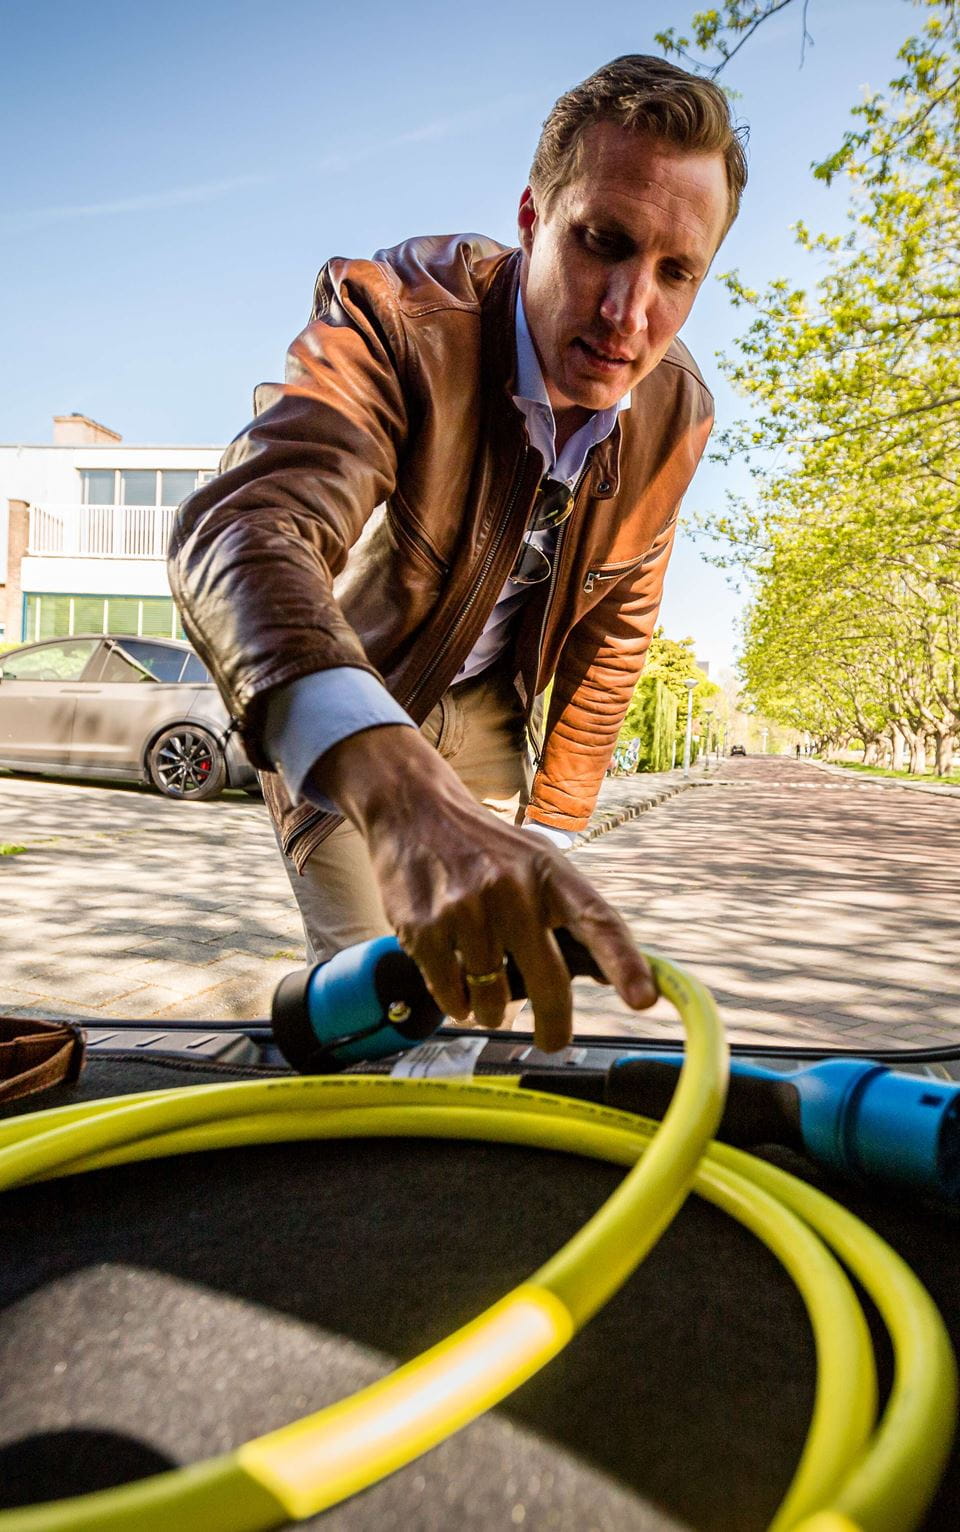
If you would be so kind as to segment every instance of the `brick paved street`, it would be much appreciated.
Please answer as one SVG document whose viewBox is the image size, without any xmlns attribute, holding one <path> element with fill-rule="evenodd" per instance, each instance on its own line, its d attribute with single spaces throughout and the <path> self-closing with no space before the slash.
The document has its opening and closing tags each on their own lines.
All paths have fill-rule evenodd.
<svg viewBox="0 0 960 1532">
<path fill-rule="evenodd" d="M 135 787 L 91 785 L 0 774 L 0 844 L 23 847 L 20 854 L 0 855 L 0 1012 L 22 1015 L 70 1015 L 107 1024 L 113 1019 L 257 1019 L 269 1015 L 272 993 L 284 974 L 304 963 L 302 928 L 262 802 L 233 792 L 209 803 L 176 803 Z M 604 795 L 615 807 L 597 814 L 598 826 L 679 790 L 678 773 L 673 779 L 647 778 L 605 784 Z"/>
<path fill-rule="evenodd" d="M 285 972 L 302 964 L 302 930 L 261 802 L 234 793 L 204 804 L 176 803 L 144 790 L 0 777 L 0 841 L 25 846 L 22 855 L 0 857 L 0 893 L 5 911 L 0 937 L 0 1012 L 76 1016 L 89 1021 L 126 1017 L 218 1019 L 263 1016 L 274 987 Z"/>
<path fill-rule="evenodd" d="M 732 1038 L 740 1041 L 830 1043 L 852 1047 L 928 1046 L 960 1042 L 960 797 L 909 791 L 787 758 L 758 757 L 724 762 L 721 774 L 577 852 L 578 863 L 628 919 L 638 939 L 693 969 L 717 996 Z M 579 1014 L 581 1030 L 626 1030 L 623 1008 L 583 980 Z M 663 1002 L 639 1020 L 642 1033 L 676 1032 L 670 1008 Z"/>
<path fill-rule="evenodd" d="M 908 791 L 826 771 L 804 761 L 768 757 L 726 761 L 719 773 L 695 769 L 686 791 L 679 773 L 607 781 L 597 826 L 646 810 L 575 851 L 576 862 L 627 917 L 638 939 L 692 968 L 716 993 L 733 1039 L 763 1042 L 832 1042 L 849 1047 L 923 1046 L 960 1041 L 960 797 Z M 136 789 L 78 785 L 4 776 L 0 778 L 0 842 L 25 846 L 23 854 L 0 856 L 0 1010 L 15 1014 L 74 1015 L 94 1022 L 118 1017 L 224 1019 L 265 1017 L 278 979 L 303 963 L 300 926 L 261 803 L 233 794 L 209 804 L 176 804 Z M 676 1022 L 665 1002 L 634 1020 L 608 991 L 581 980 L 578 989 L 578 1030 L 676 1036 Z"/>
</svg>

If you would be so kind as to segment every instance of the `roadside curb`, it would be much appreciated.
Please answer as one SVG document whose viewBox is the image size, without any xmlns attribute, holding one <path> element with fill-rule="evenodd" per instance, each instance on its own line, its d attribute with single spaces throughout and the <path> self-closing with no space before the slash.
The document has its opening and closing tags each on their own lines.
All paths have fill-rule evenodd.
<svg viewBox="0 0 960 1532">
<path fill-rule="evenodd" d="M 699 784 L 691 779 L 657 788 L 632 801 L 606 804 L 595 812 L 588 826 L 581 832 L 574 849 L 599 838 L 681 792 Z"/>
</svg>

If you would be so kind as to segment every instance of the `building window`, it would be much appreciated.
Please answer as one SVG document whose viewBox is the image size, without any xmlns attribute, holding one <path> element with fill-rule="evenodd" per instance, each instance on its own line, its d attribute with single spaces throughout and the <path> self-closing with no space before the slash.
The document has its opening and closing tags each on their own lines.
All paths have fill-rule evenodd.
<svg viewBox="0 0 960 1532">
<path fill-rule="evenodd" d="M 157 485 L 158 475 L 156 471 L 133 470 L 121 470 L 119 474 L 121 497 L 121 503 L 125 505 L 155 505 L 157 501 Z"/>
<path fill-rule="evenodd" d="M 23 642 L 87 633 L 184 638 L 184 633 L 177 610 L 171 598 L 145 597 L 31 594 L 26 596 Z"/>
<path fill-rule="evenodd" d="M 83 486 L 83 500 L 84 504 L 102 505 L 115 503 L 115 485 L 116 475 L 114 470 L 94 470 L 80 472 Z"/>
<path fill-rule="evenodd" d="M 154 598 L 140 601 L 141 619 L 137 635 L 147 637 L 185 637 L 179 618 L 179 614 L 173 604 L 162 599 Z"/>
<path fill-rule="evenodd" d="M 177 507 L 200 483 L 206 482 L 213 477 L 213 473 L 176 470 L 164 470 L 159 473 L 160 485 L 160 505 Z"/>
<path fill-rule="evenodd" d="M 66 613 L 67 626 L 65 630 L 68 634 L 79 633 L 101 633 L 105 631 L 105 603 L 102 597 L 78 595 L 72 598 L 66 598 L 71 604 Z M 45 604 L 54 598 L 42 598 Z"/>
<path fill-rule="evenodd" d="M 83 504 L 91 506 L 153 506 L 176 507 L 199 485 L 207 482 L 215 476 L 214 470 L 190 470 L 97 469 L 80 471 Z"/>
</svg>

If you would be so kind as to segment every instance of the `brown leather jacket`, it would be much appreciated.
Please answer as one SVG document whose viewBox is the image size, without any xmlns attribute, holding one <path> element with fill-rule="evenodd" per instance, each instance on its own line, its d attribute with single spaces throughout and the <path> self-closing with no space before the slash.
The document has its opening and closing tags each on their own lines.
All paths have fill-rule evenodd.
<svg viewBox="0 0 960 1532">
<path fill-rule="evenodd" d="M 218 477 L 194 493 L 178 512 L 171 550 L 170 578 L 187 634 L 213 673 L 254 763 L 265 771 L 265 794 L 289 852 L 300 866 L 335 820 L 308 804 L 292 805 L 262 748 L 263 705 L 270 690 L 324 668 L 351 664 L 374 672 L 418 723 L 430 712 L 478 638 L 520 547 L 543 466 L 511 397 L 515 360 L 514 309 L 521 255 L 480 236 L 414 239 L 369 261 L 335 259 L 319 273 L 312 321 L 289 349 L 286 384 L 264 384 L 256 392 L 254 422 L 227 448 Z M 531 817 L 574 831 L 588 821 L 654 627 L 680 505 L 712 427 L 712 398 L 685 346 L 675 341 L 661 364 L 637 386 L 611 437 L 594 450 L 559 542 L 553 579 L 530 590 L 516 647 L 518 691 L 528 710 L 554 675 L 545 736 L 532 790 Z"/>
</svg>

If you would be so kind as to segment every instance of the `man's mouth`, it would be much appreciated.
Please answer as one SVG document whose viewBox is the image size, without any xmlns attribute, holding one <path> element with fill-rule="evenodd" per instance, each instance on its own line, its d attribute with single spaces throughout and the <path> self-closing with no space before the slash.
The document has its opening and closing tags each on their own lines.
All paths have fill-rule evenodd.
<svg viewBox="0 0 960 1532">
<path fill-rule="evenodd" d="M 577 337 L 574 343 L 594 366 L 613 372 L 629 364 L 632 359 L 618 353 L 596 347 L 581 337 Z"/>
</svg>

